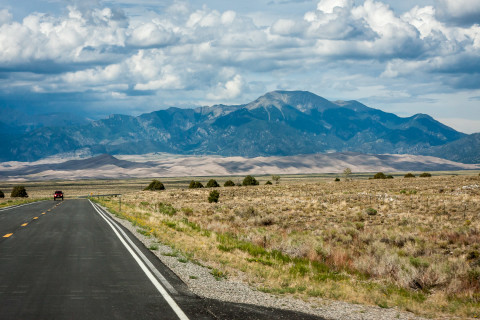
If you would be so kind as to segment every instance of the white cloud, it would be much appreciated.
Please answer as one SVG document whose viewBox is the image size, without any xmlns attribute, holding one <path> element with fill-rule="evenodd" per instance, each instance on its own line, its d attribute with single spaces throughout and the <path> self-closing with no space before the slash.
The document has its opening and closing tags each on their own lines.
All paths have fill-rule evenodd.
<svg viewBox="0 0 480 320">
<path fill-rule="evenodd" d="M 334 13 L 335 10 L 341 10 L 346 8 L 350 8 L 353 4 L 353 0 L 321 0 L 318 4 L 316 9 L 325 13 Z"/>
<path fill-rule="evenodd" d="M 238 97 L 242 92 L 244 88 L 245 83 L 241 75 L 235 75 L 232 79 L 223 84 L 219 83 L 213 93 L 207 94 L 207 98 L 213 100 L 230 100 Z"/>
<path fill-rule="evenodd" d="M 131 33 L 130 39 L 127 41 L 132 45 L 140 47 L 163 46 L 171 43 L 174 39 L 174 35 L 172 31 L 168 30 L 161 25 L 152 22 L 148 22 L 140 25 L 134 29 Z"/>
<path fill-rule="evenodd" d="M 236 17 L 236 13 L 233 11 L 230 10 L 225 12 L 221 15 L 221 20 L 222 24 L 226 25 L 230 25 L 234 22 Z"/>
<path fill-rule="evenodd" d="M 124 46 L 125 38 L 125 32 L 121 21 L 116 20 L 117 16 L 109 9 L 93 10 L 87 18 L 75 8 L 69 7 L 68 17 L 57 18 L 49 15 L 37 14 L 32 14 L 24 18 L 22 23 L 12 22 L 3 24 L 0 28 L 0 65 L 29 63 L 35 61 L 51 60 L 59 63 L 82 62 L 93 60 L 100 60 L 102 55 L 99 51 L 94 58 L 88 52 L 91 48 L 98 48 L 108 46 Z M 87 49 L 87 54 L 83 53 Z"/>
</svg>

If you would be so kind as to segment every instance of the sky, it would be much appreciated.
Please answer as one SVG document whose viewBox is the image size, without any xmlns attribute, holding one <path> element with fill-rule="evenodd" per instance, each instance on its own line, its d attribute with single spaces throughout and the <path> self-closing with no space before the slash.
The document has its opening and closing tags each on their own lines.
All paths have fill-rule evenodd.
<svg viewBox="0 0 480 320">
<path fill-rule="evenodd" d="M 0 108 L 11 108 L 30 113 L 69 112 L 97 119 L 115 113 L 136 115 L 170 107 L 188 107 L 248 103 L 271 90 L 306 90 L 330 100 L 357 100 L 369 106 L 404 117 L 419 113 L 426 113 L 457 130 L 467 133 L 480 132 L 480 0 L 316 0 L 250 0 L 236 1 L 214 0 L 2 0 L 0 7 Z"/>
</svg>

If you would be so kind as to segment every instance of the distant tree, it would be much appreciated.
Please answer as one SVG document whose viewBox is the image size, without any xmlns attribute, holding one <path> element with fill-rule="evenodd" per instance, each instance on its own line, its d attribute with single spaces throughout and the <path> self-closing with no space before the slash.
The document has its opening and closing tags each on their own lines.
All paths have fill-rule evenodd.
<svg viewBox="0 0 480 320">
<path fill-rule="evenodd" d="M 387 178 L 385 174 L 383 172 L 380 172 L 376 173 L 373 177 L 373 179 L 385 179 Z"/>
<path fill-rule="evenodd" d="M 219 187 L 221 186 L 217 183 L 217 181 L 213 179 L 210 179 L 207 183 L 206 187 L 208 188 L 212 188 Z"/>
<path fill-rule="evenodd" d="M 264 184 L 267 185 L 272 185 L 272 182 L 270 181 L 268 181 Z"/>
<path fill-rule="evenodd" d="M 144 190 L 145 191 L 150 190 L 148 191 L 165 190 L 165 186 L 158 180 L 154 179 Z"/>
<path fill-rule="evenodd" d="M 242 184 L 244 186 L 259 185 L 259 183 L 255 178 L 250 175 L 249 175 L 245 177 Z"/>
<path fill-rule="evenodd" d="M 429 177 L 433 176 L 429 173 L 425 172 L 421 174 L 418 176 L 423 178 L 424 177 Z"/>
<path fill-rule="evenodd" d="M 220 195 L 218 191 L 214 190 L 212 191 L 211 191 L 208 198 L 208 202 L 211 203 L 217 203 L 219 199 L 219 195 Z"/>
<path fill-rule="evenodd" d="M 5 196 L 2 190 L 0 190 L 0 198 L 4 198 Z"/>
<path fill-rule="evenodd" d="M 389 175 L 385 177 L 387 178 L 385 179 L 393 179 L 395 178 L 391 175 Z"/>
<path fill-rule="evenodd" d="M 11 196 L 12 197 L 28 197 L 28 195 L 24 186 L 16 186 L 12 189 Z"/>
<path fill-rule="evenodd" d="M 340 180 L 337 176 L 334 181 L 337 182 L 341 181 Z"/>
<path fill-rule="evenodd" d="M 415 178 L 415 175 L 411 173 L 406 173 L 408 174 L 405 174 L 404 178 Z"/>
<path fill-rule="evenodd" d="M 345 168 L 343 172 L 344 176 L 345 176 L 345 180 L 349 180 L 349 176 L 350 176 L 352 172 L 350 168 Z"/>
<path fill-rule="evenodd" d="M 224 187 L 228 187 L 235 186 L 235 184 L 232 180 L 228 180 L 224 183 Z"/>
<path fill-rule="evenodd" d="M 275 181 L 275 184 L 279 184 L 280 176 L 278 175 L 272 175 L 272 180 Z"/>
<path fill-rule="evenodd" d="M 204 187 L 202 183 L 198 181 L 192 180 L 189 185 L 190 190 L 191 189 L 198 188 L 204 188 Z"/>
</svg>

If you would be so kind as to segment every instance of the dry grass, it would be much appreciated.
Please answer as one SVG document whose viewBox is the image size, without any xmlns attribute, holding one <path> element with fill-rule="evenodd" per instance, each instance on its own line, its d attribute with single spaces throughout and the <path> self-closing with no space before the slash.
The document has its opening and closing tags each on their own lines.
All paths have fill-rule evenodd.
<svg viewBox="0 0 480 320">
<path fill-rule="evenodd" d="M 437 317 L 441 316 L 480 317 L 480 177 L 471 175 L 453 176 L 437 176 L 430 178 L 379 180 L 356 179 L 351 181 L 333 182 L 333 176 L 282 176 L 280 185 L 262 186 L 269 177 L 259 178 L 261 186 L 218 188 L 221 197 L 218 203 L 208 203 L 207 199 L 210 189 L 186 189 L 189 179 L 161 179 L 168 190 L 159 192 L 140 191 L 148 184 L 149 180 L 129 180 L 112 184 L 107 181 L 72 186 L 70 191 L 63 185 L 64 191 L 80 194 L 99 193 L 123 193 L 121 215 L 116 200 L 103 199 L 102 203 L 141 228 L 145 234 L 153 236 L 229 277 L 241 277 L 260 290 L 281 294 L 290 294 L 315 302 L 318 297 L 389 307 L 394 306 L 420 314 Z M 367 214 L 367 208 L 375 209 L 377 214 Z M 217 179 L 222 186 L 227 178 Z M 208 179 L 194 178 L 205 183 Z"/>
<path fill-rule="evenodd" d="M 359 180 L 335 182 L 323 179 L 296 181 L 269 186 L 219 188 L 220 200 L 218 204 L 210 204 L 207 200 L 209 189 L 172 189 L 161 192 L 137 192 L 124 195 L 122 214 L 154 236 L 208 265 L 234 277 L 242 270 L 251 284 L 264 291 L 283 294 L 292 294 L 305 299 L 321 297 L 389 307 L 397 306 L 423 315 L 438 316 L 442 314 L 469 317 L 480 316 L 480 222 L 480 178 L 472 176 L 444 176 L 428 178 L 381 180 Z M 119 210 L 116 202 L 103 201 L 113 210 Z M 377 210 L 377 215 L 366 214 L 368 207 Z"/>
</svg>

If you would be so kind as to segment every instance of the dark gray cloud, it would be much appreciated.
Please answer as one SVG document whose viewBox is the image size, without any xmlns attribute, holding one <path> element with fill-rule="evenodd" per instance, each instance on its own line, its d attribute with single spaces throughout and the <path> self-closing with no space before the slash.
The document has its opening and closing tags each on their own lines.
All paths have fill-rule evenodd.
<svg viewBox="0 0 480 320">
<path fill-rule="evenodd" d="M 437 15 L 440 20 L 463 26 L 470 26 L 474 24 L 480 24 L 480 2 L 476 0 L 436 0 Z"/>
</svg>

